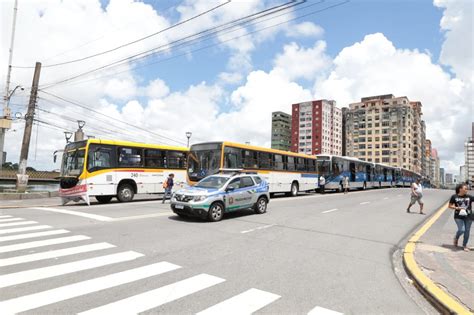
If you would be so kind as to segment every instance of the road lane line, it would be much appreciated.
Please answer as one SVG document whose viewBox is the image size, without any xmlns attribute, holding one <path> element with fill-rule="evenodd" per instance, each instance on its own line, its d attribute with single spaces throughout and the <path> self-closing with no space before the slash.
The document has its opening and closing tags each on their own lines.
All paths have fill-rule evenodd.
<svg viewBox="0 0 474 315">
<path fill-rule="evenodd" d="M 339 210 L 340 209 L 335 208 L 333 209 L 327 210 L 320 213 L 328 213 Z"/>
<path fill-rule="evenodd" d="M 258 227 L 253 229 L 241 231 L 240 233 L 244 234 L 247 233 L 262 229 L 268 228 L 276 225 L 274 224 L 270 225 L 267 225 Z"/>
<path fill-rule="evenodd" d="M 370 204 L 370 202 L 361 202 L 360 205 Z"/>
<path fill-rule="evenodd" d="M 6 218 L 10 218 L 13 216 L 9 215 L 0 215 L 0 219 Z"/>
<path fill-rule="evenodd" d="M 150 214 L 133 216 L 122 217 L 116 218 L 114 218 L 110 221 L 115 222 L 120 221 L 133 220 L 149 218 L 172 215 L 175 214 L 171 211 L 167 212 Z"/>
<path fill-rule="evenodd" d="M 10 229 L 0 230 L 0 235 L 13 233 L 29 231 L 45 229 L 53 228 L 51 226 L 45 225 L 38 225 L 40 226 L 35 226 L 20 228 L 16 228 Z"/>
<path fill-rule="evenodd" d="M 9 222 L 18 221 L 25 220 L 22 218 L 8 218 L 6 219 L 0 219 L 0 223 Z"/>
<path fill-rule="evenodd" d="M 191 294 L 218 284 L 224 282 L 225 279 L 205 274 L 202 274 L 153 290 L 127 298 L 93 309 L 77 314 L 79 315 L 108 314 L 137 314 L 162 305 Z"/>
<path fill-rule="evenodd" d="M 209 315 L 232 314 L 251 314 L 280 298 L 281 296 L 275 294 L 253 288 L 238 295 L 224 301 L 198 313 L 195 315 Z"/>
<path fill-rule="evenodd" d="M 78 216 L 96 220 L 101 221 L 108 222 L 113 220 L 113 218 L 99 215 L 91 214 L 77 211 L 58 209 L 54 208 L 42 207 L 31 207 L 30 209 L 53 212 Z"/>
<path fill-rule="evenodd" d="M 72 273 L 104 266 L 132 260 L 145 255 L 131 251 L 118 253 L 99 257 L 98 257 L 57 265 L 41 268 L 18 272 L 0 276 L 0 288 L 4 288 L 10 286 L 48 278 Z"/>
<path fill-rule="evenodd" d="M 386 197 L 382 199 L 387 200 L 390 198 Z"/>
<path fill-rule="evenodd" d="M 343 315 L 343 313 L 338 312 L 324 308 L 317 306 L 309 312 L 308 315 Z"/>
<path fill-rule="evenodd" d="M 83 253 L 116 247 L 117 246 L 108 243 L 102 242 L 104 243 L 98 243 L 57 250 L 55 250 L 44 252 L 26 255 L 13 257 L 10 258 L 0 259 L 0 267 L 13 265 L 42 260 L 67 256 L 76 254 Z"/>
<path fill-rule="evenodd" d="M 0 242 L 4 242 L 7 241 L 24 239 L 31 238 L 46 236 L 62 234 L 67 233 L 71 232 L 70 231 L 62 229 L 58 230 L 53 230 L 49 231 L 32 233 L 24 234 L 9 236 L 0 237 Z"/>
<path fill-rule="evenodd" d="M 35 221 L 23 221 L 21 222 L 8 223 L 0 224 L 0 228 L 7 227 L 23 225 L 29 225 L 39 223 Z"/>
<path fill-rule="evenodd" d="M 90 237 L 82 235 L 74 236 L 50 239 L 46 240 L 23 243 L 13 245 L 1 246 L 0 249 L 0 253 L 12 252 L 20 250 L 40 247 L 71 242 L 86 240 L 90 239 Z"/>
<path fill-rule="evenodd" d="M 12 314 L 22 312 L 58 302 L 66 300 L 113 287 L 147 278 L 168 272 L 182 267 L 166 262 L 160 262 L 154 264 L 125 271 L 97 278 L 76 283 L 16 298 L 0 302 L 0 308 L 3 314 Z"/>
</svg>

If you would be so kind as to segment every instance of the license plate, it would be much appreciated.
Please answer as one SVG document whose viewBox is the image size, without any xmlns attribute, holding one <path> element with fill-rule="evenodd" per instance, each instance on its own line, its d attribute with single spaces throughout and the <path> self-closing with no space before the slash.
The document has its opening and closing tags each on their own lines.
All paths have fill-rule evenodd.
<svg viewBox="0 0 474 315">
<path fill-rule="evenodd" d="M 182 205 L 177 204 L 176 206 L 175 204 L 175 208 L 178 209 L 184 209 L 184 206 Z"/>
</svg>

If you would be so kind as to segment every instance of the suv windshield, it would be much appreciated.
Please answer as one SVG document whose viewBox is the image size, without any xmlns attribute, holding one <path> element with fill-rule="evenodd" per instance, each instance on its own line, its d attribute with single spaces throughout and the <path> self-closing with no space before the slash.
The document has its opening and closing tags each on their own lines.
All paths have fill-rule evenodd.
<svg viewBox="0 0 474 315">
<path fill-rule="evenodd" d="M 60 176 L 78 176 L 82 173 L 84 164 L 85 156 L 85 148 L 81 148 L 79 149 L 73 150 L 65 152 L 63 155 L 61 170 Z"/>
<path fill-rule="evenodd" d="M 195 186 L 195 187 L 204 188 L 213 188 L 218 189 L 222 187 L 227 182 L 228 178 L 226 177 L 214 176 L 210 176 L 198 182 Z"/>
<path fill-rule="evenodd" d="M 204 144 L 196 145 L 192 146 L 189 154 L 188 163 L 188 176 L 191 181 L 198 181 L 209 175 L 212 175 L 218 173 L 220 167 L 221 151 L 221 143 L 214 143 L 212 144 Z"/>
</svg>

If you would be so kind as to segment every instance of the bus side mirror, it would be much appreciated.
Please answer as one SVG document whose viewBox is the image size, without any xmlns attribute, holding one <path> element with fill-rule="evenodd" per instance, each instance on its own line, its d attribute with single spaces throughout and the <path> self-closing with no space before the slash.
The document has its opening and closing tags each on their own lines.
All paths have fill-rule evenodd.
<svg viewBox="0 0 474 315">
<path fill-rule="evenodd" d="M 53 156 L 53 163 L 56 163 L 57 157 L 57 152 L 59 151 L 54 151 Z"/>
</svg>

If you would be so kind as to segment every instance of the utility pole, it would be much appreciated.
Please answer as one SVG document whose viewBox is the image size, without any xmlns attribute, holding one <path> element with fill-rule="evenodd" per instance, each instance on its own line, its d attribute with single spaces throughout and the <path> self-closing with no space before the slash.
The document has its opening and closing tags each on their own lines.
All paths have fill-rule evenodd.
<svg viewBox="0 0 474 315">
<path fill-rule="evenodd" d="M 11 71 L 12 65 L 11 67 L 13 53 L 13 49 L 15 33 L 16 18 L 17 14 L 18 2 L 19 1 L 15 0 L 14 7 L 12 27 L 12 31 L 11 42 L 9 52 L 9 58 L 7 76 L 7 80 L 5 89 L 3 109 L 3 117 L 0 121 L 0 170 L 2 170 L 3 163 L 5 163 L 4 158 L 4 148 L 5 134 L 7 130 L 11 128 L 10 110 L 8 106 L 10 96 L 9 93 L 9 88 Z"/>
<path fill-rule="evenodd" d="M 41 66 L 41 62 L 36 62 L 34 75 L 32 85 L 29 103 L 27 113 L 25 119 L 25 127 L 22 145 L 21 150 L 19 168 L 19 172 L 17 175 L 17 187 L 16 187 L 19 192 L 25 192 L 28 181 L 28 175 L 26 175 L 26 171 L 29 148 L 34 116 L 37 97 L 38 85 L 40 76 Z"/>
</svg>

